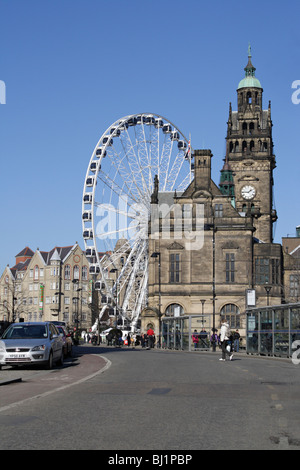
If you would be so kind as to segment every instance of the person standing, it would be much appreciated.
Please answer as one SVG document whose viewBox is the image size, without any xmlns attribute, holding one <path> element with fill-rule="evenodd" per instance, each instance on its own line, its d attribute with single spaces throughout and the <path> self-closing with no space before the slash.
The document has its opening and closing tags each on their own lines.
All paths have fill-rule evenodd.
<svg viewBox="0 0 300 470">
<path fill-rule="evenodd" d="M 221 325 L 220 336 L 220 340 L 222 347 L 222 357 L 218 360 L 223 361 L 227 360 L 226 359 L 226 355 L 230 355 L 230 360 L 232 360 L 233 356 L 233 355 L 230 350 L 229 352 L 227 348 L 229 344 L 231 333 L 229 325 L 226 321 L 225 319 L 222 319 Z"/>
<path fill-rule="evenodd" d="M 218 335 L 218 330 L 216 329 L 212 329 L 212 334 L 210 340 L 212 348 L 215 352 L 217 344 L 219 345 L 220 343 L 220 339 Z"/>
<path fill-rule="evenodd" d="M 151 326 L 147 331 L 148 343 L 148 348 L 153 348 L 154 346 L 154 331 Z"/>
<path fill-rule="evenodd" d="M 235 352 L 239 352 L 239 347 L 240 335 L 238 330 L 237 328 L 234 334 L 233 333 L 234 346 L 234 350 Z"/>
<path fill-rule="evenodd" d="M 204 327 L 203 327 L 199 335 L 200 343 L 200 347 L 205 348 L 207 347 L 207 333 Z"/>
<path fill-rule="evenodd" d="M 192 335 L 192 339 L 194 346 L 194 350 L 197 350 L 198 348 L 199 339 L 197 330 L 195 329 L 193 334 Z"/>
</svg>

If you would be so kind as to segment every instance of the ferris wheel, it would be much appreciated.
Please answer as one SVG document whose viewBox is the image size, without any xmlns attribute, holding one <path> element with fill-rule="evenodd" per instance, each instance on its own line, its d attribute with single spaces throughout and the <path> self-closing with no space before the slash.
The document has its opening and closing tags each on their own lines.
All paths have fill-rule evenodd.
<svg viewBox="0 0 300 470">
<path fill-rule="evenodd" d="M 154 180 L 158 181 L 160 192 L 184 191 L 191 181 L 192 175 L 190 144 L 186 137 L 168 120 L 157 114 L 142 113 L 126 116 L 113 123 L 102 135 L 93 152 L 88 165 L 83 190 L 82 213 L 83 235 L 90 273 L 98 277 L 94 287 L 100 291 L 103 308 L 99 317 L 109 307 L 115 308 L 121 316 L 129 321 L 133 330 L 138 320 L 141 312 L 147 303 L 148 267 L 148 225 L 151 203 L 151 198 L 154 188 Z"/>
</svg>

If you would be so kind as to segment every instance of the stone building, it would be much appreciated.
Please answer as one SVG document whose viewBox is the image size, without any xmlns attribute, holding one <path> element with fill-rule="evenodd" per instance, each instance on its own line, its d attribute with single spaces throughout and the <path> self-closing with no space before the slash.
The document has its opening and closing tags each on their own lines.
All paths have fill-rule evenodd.
<svg viewBox="0 0 300 470">
<path fill-rule="evenodd" d="M 93 321 L 92 315 L 96 316 L 98 310 L 92 308 L 95 302 L 92 289 L 92 277 L 89 272 L 89 262 L 77 242 L 73 246 L 57 247 L 48 252 L 37 249 L 34 253 L 28 246 L 16 256 L 16 264 L 11 268 L 7 265 L 0 279 L 0 321 L 18 321 L 22 319 L 26 321 L 64 321 L 71 327 L 89 328 Z"/>
<path fill-rule="evenodd" d="M 300 301 L 300 226 L 296 226 L 296 236 L 283 237 L 282 242 L 284 265 L 284 276 L 283 283 L 284 293 L 284 297 L 286 301 L 292 303 Z"/>
<path fill-rule="evenodd" d="M 271 108 L 270 101 L 267 109 L 263 109 L 263 88 L 256 77 L 249 47 L 248 62 L 245 68 L 245 77 L 239 83 L 237 90 L 237 112 L 233 110 L 230 102 L 226 141 L 226 152 L 219 185 L 211 180 L 212 151 L 207 149 L 193 151 L 194 179 L 183 194 L 159 192 L 159 181 L 152 197 L 152 210 L 149 234 L 149 304 L 142 314 L 142 329 L 146 330 L 151 323 L 159 334 L 167 319 L 176 318 L 172 329 L 180 329 L 180 319 L 189 316 L 195 328 L 203 326 L 207 331 L 220 326 L 221 318 L 225 316 L 233 329 L 239 328 L 241 335 L 245 336 L 246 306 L 277 305 L 284 301 L 283 286 L 283 258 L 281 245 L 273 242 L 273 224 L 278 218 L 273 206 L 273 172 L 276 166 L 273 150 Z M 184 227 L 189 227 L 190 231 L 185 232 Z"/>
</svg>

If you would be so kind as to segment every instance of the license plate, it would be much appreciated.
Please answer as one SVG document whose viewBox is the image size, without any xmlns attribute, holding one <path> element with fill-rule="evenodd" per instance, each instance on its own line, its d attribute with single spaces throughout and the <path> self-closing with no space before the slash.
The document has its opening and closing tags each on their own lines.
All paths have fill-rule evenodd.
<svg viewBox="0 0 300 470">
<path fill-rule="evenodd" d="M 24 354 L 11 354 L 10 353 L 9 358 L 24 358 L 27 356 Z"/>
</svg>

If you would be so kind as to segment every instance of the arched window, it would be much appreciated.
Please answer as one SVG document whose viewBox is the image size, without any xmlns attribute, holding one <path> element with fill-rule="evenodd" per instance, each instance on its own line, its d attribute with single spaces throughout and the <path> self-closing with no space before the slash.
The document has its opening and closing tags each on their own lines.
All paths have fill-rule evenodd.
<svg viewBox="0 0 300 470">
<path fill-rule="evenodd" d="M 36 265 L 34 269 L 34 280 L 38 280 L 39 276 L 39 267 Z"/>
<path fill-rule="evenodd" d="M 231 329 L 240 328 L 240 311 L 238 307 L 234 304 L 227 304 L 222 307 L 220 314 L 223 319 L 224 317 L 229 324 Z"/>
<path fill-rule="evenodd" d="M 254 145 L 255 147 L 254 141 L 251 141 L 250 144 L 250 151 L 253 151 L 254 149 Z"/>
<path fill-rule="evenodd" d="M 176 317 L 184 315 L 184 310 L 182 306 L 178 304 L 172 304 L 168 306 L 165 312 L 165 315 L 168 316 L 172 316 Z"/>
<path fill-rule="evenodd" d="M 83 266 L 82 269 L 82 280 L 88 280 L 88 270 L 87 266 Z"/>
<path fill-rule="evenodd" d="M 79 279 L 80 275 L 80 270 L 78 265 L 75 265 L 73 269 L 73 279 Z"/>
<path fill-rule="evenodd" d="M 247 142 L 245 141 L 243 141 L 242 146 L 242 150 L 244 153 L 247 149 Z"/>
<path fill-rule="evenodd" d="M 70 273 L 71 275 L 71 270 L 70 265 L 66 265 L 64 269 L 64 279 L 66 280 L 70 280 L 71 276 Z"/>
<path fill-rule="evenodd" d="M 247 123 L 244 122 L 242 125 L 243 135 L 246 135 L 247 133 Z"/>
<path fill-rule="evenodd" d="M 252 136 L 254 129 L 254 124 L 252 121 L 249 126 L 249 132 Z"/>
</svg>

